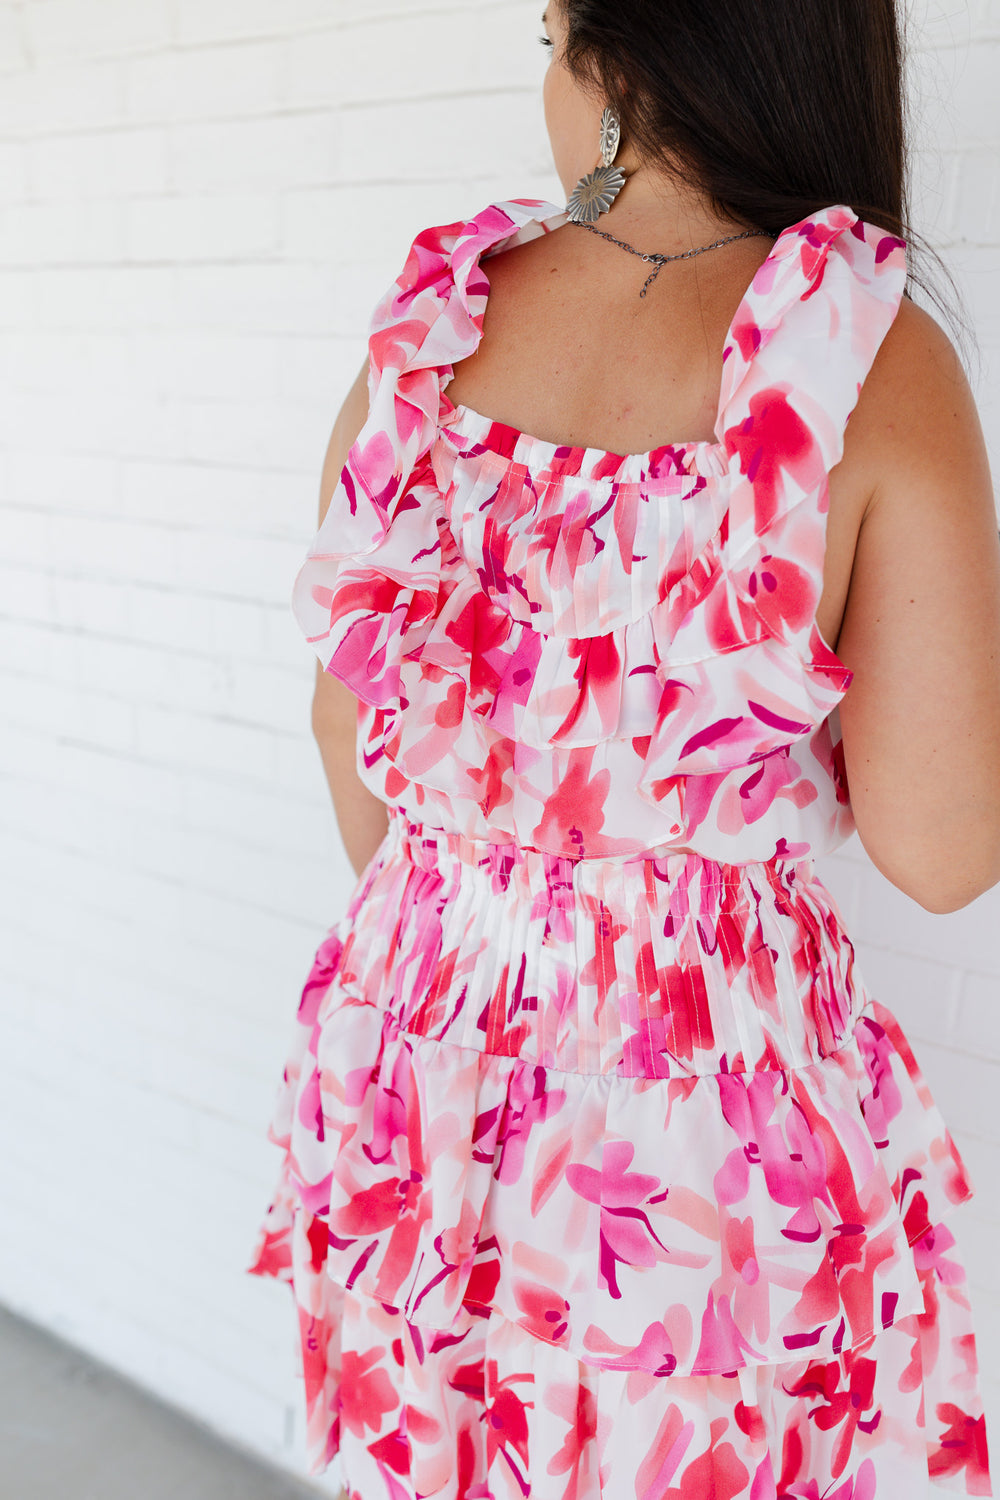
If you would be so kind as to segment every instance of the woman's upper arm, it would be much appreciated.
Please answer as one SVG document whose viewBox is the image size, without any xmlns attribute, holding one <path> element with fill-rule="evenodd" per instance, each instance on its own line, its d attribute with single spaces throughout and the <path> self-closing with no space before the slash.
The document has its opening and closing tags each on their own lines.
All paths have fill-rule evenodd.
<svg viewBox="0 0 1000 1500">
<path fill-rule="evenodd" d="M 837 653 L 855 675 L 839 709 L 852 806 L 860 838 L 874 863 L 892 882 L 931 911 L 949 911 L 964 905 L 1000 880 L 1000 542 L 988 459 L 974 399 L 956 353 L 943 331 L 929 315 L 905 301 L 871 372 L 851 423 L 852 439 L 863 444 L 873 484 L 859 532 Z"/>
<path fill-rule="evenodd" d="M 349 453 L 367 418 L 369 409 L 368 380 L 369 363 L 367 359 L 347 395 L 335 421 L 323 464 L 320 487 L 319 524 L 323 522 Z M 352 740 L 356 732 L 357 714 L 357 699 L 339 679 L 324 671 L 321 662 L 317 661 L 312 717 L 314 733 L 328 735 L 348 734 Z"/>
</svg>

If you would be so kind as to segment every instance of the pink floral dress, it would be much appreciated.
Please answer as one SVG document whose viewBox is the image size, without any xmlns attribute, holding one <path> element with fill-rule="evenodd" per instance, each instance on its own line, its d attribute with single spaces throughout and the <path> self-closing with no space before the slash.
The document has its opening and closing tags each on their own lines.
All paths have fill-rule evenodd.
<svg viewBox="0 0 1000 1500">
<path fill-rule="evenodd" d="M 453 365 L 477 348 L 488 294 L 487 255 L 561 226 L 566 215 L 551 204 L 516 200 L 420 235 L 371 323 L 370 414 L 294 585 L 294 613 L 320 661 L 360 698 L 357 771 L 391 809 L 388 833 L 314 957 L 269 1132 L 284 1163 L 248 1269 L 292 1284 L 300 1323 L 311 1473 L 339 1454 L 352 1500 L 708 1500 L 911 1500 L 928 1493 L 992 1495 L 967 1279 L 947 1218 L 974 1188 L 895 1017 L 866 987 L 834 901 L 814 872 L 814 857 L 842 844 L 853 828 L 836 708 L 852 676 L 818 631 L 829 471 L 841 456 L 845 424 L 904 290 L 906 246 L 838 204 L 784 230 L 755 276 L 727 334 L 715 439 L 624 455 L 545 442 L 447 400 Z"/>
</svg>

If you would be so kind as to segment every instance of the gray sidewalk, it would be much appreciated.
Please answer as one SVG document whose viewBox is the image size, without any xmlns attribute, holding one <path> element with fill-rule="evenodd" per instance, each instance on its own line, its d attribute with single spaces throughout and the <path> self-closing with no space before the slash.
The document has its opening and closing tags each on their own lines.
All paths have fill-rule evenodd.
<svg viewBox="0 0 1000 1500">
<path fill-rule="evenodd" d="M 315 1500 L 319 1492 L 229 1446 L 205 1428 L 116 1375 L 112 1370 L 0 1307 L 0 1500 Z"/>
</svg>

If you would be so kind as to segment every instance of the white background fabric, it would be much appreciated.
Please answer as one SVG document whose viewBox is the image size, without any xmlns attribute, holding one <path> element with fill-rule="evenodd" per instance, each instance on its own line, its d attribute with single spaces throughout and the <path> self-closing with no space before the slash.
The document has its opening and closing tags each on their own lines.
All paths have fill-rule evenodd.
<svg viewBox="0 0 1000 1500">
<path fill-rule="evenodd" d="M 363 356 L 366 321 L 416 231 L 513 195 L 558 199 L 540 108 L 539 0 L 0 0 L 0 687 L 3 697 L 0 899 L 0 1299 L 53 1327 L 232 1436 L 294 1467 L 302 1455 L 292 1307 L 286 1289 L 244 1276 L 242 1269 L 278 1163 L 263 1134 L 301 985 L 322 932 L 341 912 L 354 879 L 340 846 L 308 721 L 313 665 L 289 610 L 290 582 L 315 525 L 317 478 L 332 417 Z M 995 945 L 1000 889 L 953 916 L 930 917 L 878 875 L 855 840 L 822 869 L 857 940 L 866 979 L 897 1013 L 981 1191 L 954 1219 L 968 1260 L 992 1427 L 1000 1432 L 1000 1295 L 990 1283 L 1000 1212 L 1000 962 Z M 1000 0 L 913 0 L 920 83 L 917 225 L 949 250 L 983 342 L 982 410 L 995 461 L 1000 460 L 1000 127 L 994 90 L 1000 56 Z"/>
</svg>

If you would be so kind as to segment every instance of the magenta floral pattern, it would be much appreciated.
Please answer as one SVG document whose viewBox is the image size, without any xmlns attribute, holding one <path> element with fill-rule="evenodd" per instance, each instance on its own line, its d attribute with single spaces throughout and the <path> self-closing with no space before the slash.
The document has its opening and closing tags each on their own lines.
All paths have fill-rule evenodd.
<svg viewBox="0 0 1000 1500">
<path fill-rule="evenodd" d="M 321 661 L 359 696 L 358 773 L 390 807 L 389 832 L 314 958 L 269 1132 L 284 1160 L 248 1269 L 291 1283 L 299 1312 L 310 1472 L 340 1456 L 351 1499 L 704 1500 L 899 1500 L 928 1492 L 992 1495 L 973 1326 L 963 1262 L 946 1219 L 974 1186 L 893 1013 L 867 990 L 840 915 L 813 862 L 853 831 L 836 711 L 852 677 L 818 632 L 828 481 L 864 377 L 897 310 L 906 276 L 905 245 L 837 205 L 785 230 L 754 278 L 727 335 L 716 439 L 626 456 L 544 442 L 447 400 L 451 369 L 481 338 L 488 254 L 566 222 L 552 204 L 493 204 L 473 220 L 424 231 L 371 323 L 371 411 L 294 586 L 295 615 Z"/>
</svg>

